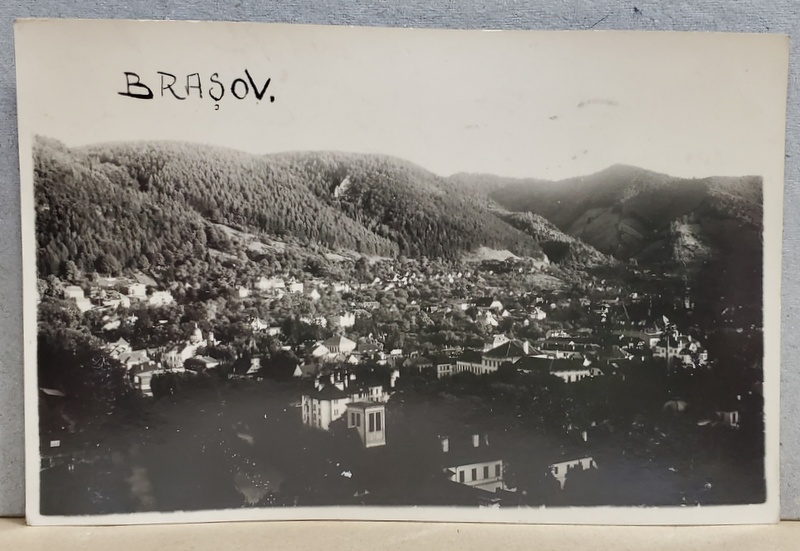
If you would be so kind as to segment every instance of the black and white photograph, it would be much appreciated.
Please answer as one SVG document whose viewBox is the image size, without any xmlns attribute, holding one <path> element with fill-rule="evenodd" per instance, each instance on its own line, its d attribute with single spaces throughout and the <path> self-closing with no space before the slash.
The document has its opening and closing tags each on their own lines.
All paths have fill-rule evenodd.
<svg viewBox="0 0 800 551">
<path fill-rule="evenodd" d="M 778 521 L 778 403 L 780 266 L 787 44 L 781 37 L 690 33 L 456 31 L 219 23 L 49 20 L 19 22 L 16 27 L 25 284 L 27 515 L 33 524 L 99 524 L 270 519 L 335 519 L 624 524 L 766 523 Z"/>
</svg>

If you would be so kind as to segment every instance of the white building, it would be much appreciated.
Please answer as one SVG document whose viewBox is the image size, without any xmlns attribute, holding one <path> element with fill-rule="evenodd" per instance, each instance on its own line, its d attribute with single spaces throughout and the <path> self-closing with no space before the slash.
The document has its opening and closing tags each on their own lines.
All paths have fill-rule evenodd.
<svg viewBox="0 0 800 551">
<path fill-rule="evenodd" d="M 449 438 L 445 437 L 440 440 L 442 450 L 444 469 L 451 481 L 490 492 L 507 489 L 503 481 L 504 473 L 504 462 L 489 445 L 487 436 L 482 437 L 478 434 L 473 434 L 466 444 L 462 441 L 451 443 L 456 445 L 452 447 Z"/>
<path fill-rule="evenodd" d="M 505 334 L 497 334 L 492 337 L 492 339 L 484 343 L 484 352 L 491 350 L 504 344 L 511 341 Z"/>
<path fill-rule="evenodd" d="M 79 286 L 73 285 L 64 287 L 64 297 L 67 299 L 71 299 L 76 300 L 85 298 L 85 293 L 83 289 Z"/>
<path fill-rule="evenodd" d="M 198 346 L 187 342 L 176 346 L 169 350 L 164 356 L 164 362 L 168 368 L 173 370 L 182 369 L 186 360 L 195 356 L 197 352 Z"/>
<path fill-rule="evenodd" d="M 67 286 L 64 290 L 64 295 L 66 299 L 74 301 L 78 309 L 82 314 L 92 309 L 92 304 L 89 298 L 86 297 L 83 288 L 73 285 L 71 286 Z"/>
<path fill-rule="evenodd" d="M 335 336 L 321 343 L 333 354 L 348 354 L 354 351 L 357 345 L 357 343 L 343 336 Z"/>
<path fill-rule="evenodd" d="M 343 416 L 347 410 L 347 405 L 351 400 L 349 394 L 343 390 L 333 385 L 325 385 L 311 393 L 302 396 L 301 408 L 302 412 L 302 420 L 305 425 L 323 430 L 329 430 L 329 426 L 331 422 L 336 420 Z"/>
<path fill-rule="evenodd" d="M 346 412 L 347 428 L 356 430 L 363 444 L 367 448 L 382 446 L 386 444 L 386 431 L 385 422 L 386 418 L 385 405 L 382 403 L 368 402 L 354 402 L 346 405 Z"/>
<path fill-rule="evenodd" d="M 125 291 L 128 296 L 133 298 L 142 299 L 146 298 L 146 285 L 139 283 L 133 283 L 126 286 Z"/>
<path fill-rule="evenodd" d="M 355 313 L 351 312 L 347 312 L 339 315 L 332 316 L 329 321 L 332 327 L 349 328 L 355 326 Z"/>
<path fill-rule="evenodd" d="M 282 290 L 286 289 L 285 281 L 280 278 L 267 278 L 262 276 L 256 283 L 255 286 L 259 291 Z"/>
<path fill-rule="evenodd" d="M 148 304 L 152 306 L 166 306 L 174 303 L 174 299 L 169 291 L 154 291 L 148 300 Z"/>
<path fill-rule="evenodd" d="M 548 468 L 550 472 L 556 479 L 559 483 L 561 488 L 563 490 L 568 474 L 576 470 L 583 470 L 596 469 L 597 465 L 592 457 L 584 457 L 575 459 L 567 460 L 551 464 Z"/>
</svg>

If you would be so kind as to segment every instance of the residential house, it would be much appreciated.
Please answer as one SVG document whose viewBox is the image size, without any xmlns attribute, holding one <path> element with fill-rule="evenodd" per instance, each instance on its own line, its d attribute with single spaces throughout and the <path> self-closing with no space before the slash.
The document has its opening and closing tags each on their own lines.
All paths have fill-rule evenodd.
<svg viewBox="0 0 800 551">
<path fill-rule="evenodd" d="M 215 368 L 219 366 L 220 364 L 219 360 L 208 356 L 196 356 L 191 359 L 190 364 L 192 369 L 194 369 L 200 372 Z"/>
<path fill-rule="evenodd" d="M 83 288 L 73 285 L 65 287 L 64 292 L 65 299 L 70 299 L 74 301 L 78 309 L 82 314 L 92 309 L 93 306 L 90 299 L 86 297 Z"/>
<path fill-rule="evenodd" d="M 339 293 L 343 293 L 350 292 L 352 287 L 348 284 L 343 282 L 333 282 L 332 287 L 333 291 Z"/>
<path fill-rule="evenodd" d="M 304 286 L 303 282 L 294 281 L 289 283 L 287 287 L 287 292 L 294 294 L 302 294 L 304 291 Z"/>
<path fill-rule="evenodd" d="M 479 324 L 487 328 L 490 327 L 498 327 L 499 323 L 495 316 L 489 310 L 478 316 L 476 320 Z"/>
<path fill-rule="evenodd" d="M 76 300 L 85 298 L 85 293 L 83 289 L 79 286 L 73 285 L 64 287 L 64 295 L 65 299 L 69 299 Z"/>
<path fill-rule="evenodd" d="M 172 370 L 183 369 L 184 363 L 189 359 L 194 357 L 197 353 L 198 345 L 186 342 L 175 346 L 168 351 L 164 356 L 163 360 L 167 368 Z"/>
<path fill-rule="evenodd" d="M 495 334 L 491 340 L 484 342 L 484 352 L 491 350 L 511 341 L 506 335 L 502 334 Z"/>
<path fill-rule="evenodd" d="M 103 348 L 108 352 L 111 357 L 116 359 L 120 357 L 121 354 L 132 351 L 131 345 L 123 338 L 119 338 L 118 340 L 112 343 L 105 344 Z"/>
<path fill-rule="evenodd" d="M 388 400 L 389 395 L 381 385 L 359 385 L 355 380 L 355 375 L 341 370 L 331 372 L 328 379 L 321 377 L 316 380 L 314 391 L 303 396 L 301 404 L 304 424 L 324 430 L 328 430 L 330 423 L 345 415 L 347 404 L 356 403 L 383 404 Z"/>
<path fill-rule="evenodd" d="M 503 304 L 498 300 L 492 297 L 481 297 L 475 301 L 475 306 L 480 312 L 489 311 L 501 312 L 503 309 Z"/>
<path fill-rule="evenodd" d="M 547 319 L 547 314 L 544 310 L 537 306 L 529 313 L 531 318 L 537 321 L 541 321 Z"/>
<path fill-rule="evenodd" d="M 125 308 L 130 308 L 131 304 L 130 299 L 128 296 L 120 294 L 116 292 L 109 292 L 106 297 L 102 301 L 102 306 L 106 308 L 114 310 L 120 307 Z"/>
<path fill-rule="evenodd" d="M 127 296 L 133 298 L 138 299 L 142 299 L 146 298 L 146 285 L 141 283 L 131 283 L 124 287 L 123 286 L 123 290 Z"/>
<path fill-rule="evenodd" d="M 250 289 L 247 289 L 249 288 L 243 286 L 239 286 L 237 290 L 238 296 L 240 298 L 248 298 L 250 295 Z"/>
<path fill-rule="evenodd" d="M 148 304 L 155 307 L 166 306 L 174 303 L 174 298 L 169 291 L 154 291 L 148 300 Z"/>
<path fill-rule="evenodd" d="M 250 323 L 251 330 L 254 332 L 258 332 L 265 331 L 270 327 L 268 323 L 260 318 L 256 317 L 257 318 L 252 319 Z"/>
<path fill-rule="evenodd" d="M 121 353 L 117 358 L 127 371 L 128 370 L 141 365 L 151 363 L 148 352 L 145 348 L 140 350 L 131 350 Z"/>
<path fill-rule="evenodd" d="M 448 437 L 440 437 L 443 470 L 450 480 L 457 483 L 490 492 L 507 489 L 504 483 L 504 463 L 498 452 L 489 445 L 488 435 L 472 434 L 470 438 L 453 439 L 453 441 Z"/>
<path fill-rule="evenodd" d="M 497 371 L 498 368 L 505 363 L 513 363 L 530 353 L 530 348 L 527 341 L 519 344 L 513 341 L 509 341 L 484 353 L 481 359 L 482 374 Z"/>
<path fill-rule="evenodd" d="M 308 295 L 311 299 L 315 301 L 320 299 L 322 295 L 321 296 L 320 292 L 315 288 L 308 293 Z"/>
<path fill-rule="evenodd" d="M 550 472 L 559 483 L 561 489 L 563 490 L 567 477 L 572 472 L 578 470 L 584 470 L 597 469 L 597 465 L 591 456 L 586 456 L 586 457 L 564 460 L 550 464 L 548 468 Z"/>
<path fill-rule="evenodd" d="M 319 343 L 314 346 L 309 350 L 308 354 L 312 357 L 318 359 L 326 357 L 331 354 L 331 350 L 323 344 Z"/>
<path fill-rule="evenodd" d="M 301 402 L 302 420 L 304 425 L 328 431 L 330 423 L 343 416 L 347 410 L 347 405 L 350 401 L 350 397 L 347 392 L 333 385 L 326 384 L 317 388 L 311 393 L 303 395 Z"/>
<path fill-rule="evenodd" d="M 255 288 L 261 292 L 270 291 L 285 290 L 286 286 L 285 281 L 281 278 L 268 278 L 263 276 L 255 283 Z"/>
<path fill-rule="evenodd" d="M 332 327 L 347 328 L 353 327 L 355 324 L 355 313 L 351 312 L 347 312 L 342 314 L 333 316 L 329 319 L 329 323 Z"/>
<path fill-rule="evenodd" d="M 357 345 L 357 343 L 343 336 L 335 336 L 321 343 L 329 349 L 332 354 L 348 354 L 354 351 Z"/>
<path fill-rule="evenodd" d="M 355 350 L 355 353 L 360 355 L 365 358 L 371 358 L 379 354 L 382 350 L 382 345 L 378 343 L 374 342 L 359 342 Z"/>
</svg>

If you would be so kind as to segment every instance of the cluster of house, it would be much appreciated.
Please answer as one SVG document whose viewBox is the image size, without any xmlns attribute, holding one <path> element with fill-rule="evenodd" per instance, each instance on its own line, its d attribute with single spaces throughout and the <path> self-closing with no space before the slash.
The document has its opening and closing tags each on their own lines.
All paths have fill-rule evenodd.
<svg viewBox="0 0 800 551">
<path fill-rule="evenodd" d="M 701 367 L 708 364 L 708 354 L 699 341 L 691 336 L 681 334 L 676 331 L 665 337 L 660 330 L 656 335 L 648 336 L 648 340 L 636 336 L 620 335 L 612 343 L 604 342 L 591 335 L 591 330 L 585 329 L 572 336 L 562 330 L 552 330 L 542 339 L 533 344 L 525 340 L 512 340 L 502 334 L 498 334 L 485 343 L 483 350 L 467 350 L 459 355 L 419 356 L 406 359 L 402 365 L 425 371 L 432 371 L 438 379 L 465 372 L 481 375 L 497 372 L 502 365 L 509 364 L 522 372 L 549 373 L 560 378 L 567 383 L 572 383 L 591 377 L 603 375 L 606 368 L 618 368 L 621 362 L 644 359 L 648 354 L 674 362 L 679 361 L 685 367 Z"/>
<path fill-rule="evenodd" d="M 174 302 L 174 298 L 169 291 L 153 291 L 148 294 L 147 285 L 136 281 L 118 278 L 98 278 L 87 290 L 80 286 L 74 285 L 66 286 L 64 290 L 64 298 L 73 301 L 82 314 L 90 310 L 99 310 L 112 312 L 119 308 L 129 308 L 133 302 L 140 302 L 154 307 L 170 305 Z"/>
<path fill-rule="evenodd" d="M 216 342 L 212 332 L 205 339 L 199 327 L 195 326 L 194 332 L 186 341 L 173 346 L 165 351 L 160 349 L 143 349 L 133 350 L 131 346 L 126 340 L 121 338 L 114 342 L 109 343 L 104 347 L 110 357 L 120 362 L 125 369 L 127 382 L 144 396 L 153 397 L 151 382 L 154 376 L 166 373 L 199 373 L 219 366 L 220 362 L 216 359 L 209 356 L 199 355 L 199 351 Z"/>
<path fill-rule="evenodd" d="M 318 430 L 329 431 L 333 423 L 342 419 L 347 429 L 358 435 L 364 449 L 387 446 L 387 413 L 386 404 L 392 394 L 399 372 L 393 369 L 388 389 L 379 384 L 362 384 L 346 367 L 340 366 L 314 378 L 314 389 L 302 395 L 301 404 L 302 424 Z M 480 504 L 487 506 L 498 506 L 501 494 L 510 490 L 505 482 L 505 464 L 501 453 L 490 445 L 488 434 L 475 433 L 470 435 L 440 436 L 441 454 L 440 463 L 446 479 L 453 483 L 470 488 L 475 492 L 469 496 Z M 563 489 L 567 474 L 574 469 L 596 469 L 597 465 L 592 458 L 578 454 L 573 458 L 562 458 L 547 467 Z"/>
<path fill-rule="evenodd" d="M 269 277 L 261 276 L 252 287 L 242 286 L 238 286 L 238 294 L 240 298 L 246 298 L 255 293 L 273 298 L 280 298 L 288 294 L 306 294 L 306 286 L 304 282 L 292 279 L 288 281 L 283 278 L 277 277 Z M 315 286 L 308 291 L 308 295 L 315 300 L 319 299 L 321 295 Z M 317 285 L 322 288 L 328 284 L 320 281 Z"/>
</svg>

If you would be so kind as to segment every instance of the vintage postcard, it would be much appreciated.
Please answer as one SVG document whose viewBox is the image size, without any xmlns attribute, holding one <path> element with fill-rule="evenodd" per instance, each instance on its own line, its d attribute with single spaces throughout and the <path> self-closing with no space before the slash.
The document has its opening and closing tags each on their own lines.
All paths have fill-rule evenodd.
<svg viewBox="0 0 800 551">
<path fill-rule="evenodd" d="M 651 524 L 770 523 L 778 520 L 780 257 L 788 40 L 781 36 L 688 33 L 455 31 L 197 22 L 22 20 L 16 26 L 26 340 L 27 512 L 31 524 L 95 524 L 280 519 L 370 519 L 488 522 Z"/>
</svg>

